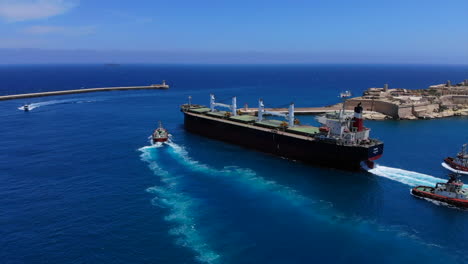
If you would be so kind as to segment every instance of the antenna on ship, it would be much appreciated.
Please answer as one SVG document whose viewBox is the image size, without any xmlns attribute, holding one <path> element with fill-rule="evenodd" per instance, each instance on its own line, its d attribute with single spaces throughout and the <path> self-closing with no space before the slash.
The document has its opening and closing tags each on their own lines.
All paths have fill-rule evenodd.
<svg viewBox="0 0 468 264">
<path fill-rule="evenodd" d="M 351 97 L 351 93 L 348 89 L 347 91 L 343 92 L 340 93 L 340 98 L 341 98 L 343 102 L 342 103 L 342 109 L 340 115 L 340 119 L 341 121 L 345 113 L 345 105 L 347 98 Z"/>
<path fill-rule="evenodd" d="M 459 157 L 462 158 L 468 158 L 467 148 L 468 144 L 466 144 L 466 143 L 462 145 L 462 149 L 461 150 L 458 154 Z"/>
</svg>

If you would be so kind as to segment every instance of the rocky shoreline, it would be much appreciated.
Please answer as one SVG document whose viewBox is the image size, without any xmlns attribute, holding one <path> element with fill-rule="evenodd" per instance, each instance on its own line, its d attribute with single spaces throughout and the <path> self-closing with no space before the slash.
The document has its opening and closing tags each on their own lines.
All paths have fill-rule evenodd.
<svg viewBox="0 0 468 264">
<path fill-rule="evenodd" d="M 363 116 L 366 120 L 375 120 L 379 121 L 386 120 L 411 120 L 430 119 L 434 119 L 450 117 L 459 116 L 468 116 L 468 108 L 464 108 L 466 109 L 455 110 L 457 111 L 452 110 L 448 110 L 436 113 L 429 114 L 425 116 L 421 117 L 417 117 L 413 115 L 407 116 L 403 118 L 396 118 L 396 119 L 391 116 L 383 114 L 378 112 L 370 111 L 364 111 Z"/>
</svg>

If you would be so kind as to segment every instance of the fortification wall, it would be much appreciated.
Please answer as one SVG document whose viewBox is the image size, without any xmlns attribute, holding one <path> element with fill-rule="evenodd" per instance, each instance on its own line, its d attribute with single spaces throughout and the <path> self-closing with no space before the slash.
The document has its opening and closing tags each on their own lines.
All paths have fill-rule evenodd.
<svg viewBox="0 0 468 264">
<path fill-rule="evenodd" d="M 361 103 L 364 110 L 367 111 L 371 111 L 372 106 L 373 108 L 373 104 L 372 100 L 366 99 L 350 99 L 346 101 L 346 109 L 349 110 L 353 110 L 355 106 L 359 103 Z"/>
<path fill-rule="evenodd" d="M 453 103 L 456 104 L 464 105 L 468 105 L 468 95 L 454 95 L 452 98 Z"/>
<path fill-rule="evenodd" d="M 359 103 L 361 103 L 364 109 L 368 111 L 373 111 L 381 113 L 396 119 L 396 118 L 400 118 L 405 119 L 414 118 L 415 113 L 423 114 L 428 113 L 433 113 L 434 111 L 439 109 L 439 105 L 437 104 L 426 103 L 414 105 L 398 105 L 394 103 L 376 100 L 368 99 L 353 98 L 348 100 L 346 104 L 346 109 L 351 110 Z"/>
<path fill-rule="evenodd" d="M 437 104 L 421 104 L 419 105 L 414 105 L 413 109 L 413 115 L 417 116 L 418 117 L 426 115 L 428 115 L 439 109 L 439 105 Z"/>
<path fill-rule="evenodd" d="M 398 118 L 407 118 L 413 116 L 413 108 L 414 107 L 406 105 L 408 106 L 399 106 L 398 109 Z"/>
<path fill-rule="evenodd" d="M 359 103 L 361 103 L 365 111 L 373 111 L 381 113 L 390 116 L 394 118 L 399 118 L 400 116 L 400 110 L 398 105 L 388 102 L 381 101 L 369 99 L 361 99 L 358 98 L 354 99 L 349 99 L 346 103 L 346 109 L 349 110 L 353 110 L 355 106 Z M 411 109 L 410 107 L 409 114 L 413 113 L 412 112 Z M 401 112 L 406 116 L 406 112 L 405 111 Z"/>
</svg>

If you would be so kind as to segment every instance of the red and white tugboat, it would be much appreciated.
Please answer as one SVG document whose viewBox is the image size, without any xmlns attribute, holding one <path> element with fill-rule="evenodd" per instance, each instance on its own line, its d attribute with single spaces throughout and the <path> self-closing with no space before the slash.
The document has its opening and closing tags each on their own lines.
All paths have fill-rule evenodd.
<svg viewBox="0 0 468 264">
<path fill-rule="evenodd" d="M 165 142 L 168 140 L 169 136 L 169 135 L 168 131 L 164 128 L 163 128 L 161 123 L 159 120 L 159 127 L 156 129 L 154 131 L 151 137 L 152 139 L 153 144 L 159 142 Z"/>
<path fill-rule="evenodd" d="M 459 174 L 452 173 L 448 176 L 450 177 L 447 183 L 437 183 L 435 187 L 423 186 L 417 186 L 411 190 L 411 194 L 418 197 L 431 199 L 432 200 L 443 202 L 450 205 L 461 208 L 468 209 L 468 190 L 463 188 L 463 182 L 459 178 Z"/>
<path fill-rule="evenodd" d="M 467 174 L 468 176 L 468 157 L 467 146 L 468 144 L 464 144 L 461 151 L 459 152 L 455 158 L 451 157 L 449 157 L 445 158 L 443 163 L 442 164 L 443 167 L 447 168 L 447 169 L 457 173 Z"/>
</svg>

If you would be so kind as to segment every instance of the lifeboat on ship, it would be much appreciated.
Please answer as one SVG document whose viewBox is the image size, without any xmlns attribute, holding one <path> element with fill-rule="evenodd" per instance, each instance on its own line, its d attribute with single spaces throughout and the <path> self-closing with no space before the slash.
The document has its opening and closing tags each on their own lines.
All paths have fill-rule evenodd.
<svg viewBox="0 0 468 264">
<path fill-rule="evenodd" d="M 455 156 L 457 157 L 449 157 L 445 158 L 443 164 L 442 162 L 442 166 L 449 170 L 450 170 L 457 173 L 467 174 L 468 176 L 468 157 L 467 148 L 468 144 L 464 144 L 461 151 Z"/>
<path fill-rule="evenodd" d="M 319 131 L 323 133 L 328 133 L 330 130 L 330 128 L 325 126 L 321 126 L 320 128 L 319 126 Z"/>
<path fill-rule="evenodd" d="M 437 183 L 435 187 L 425 186 L 417 186 L 411 190 L 411 194 L 415 196 L 420 198 L 424 198 L 445 203 L 449 205 L 461 208 L 468 209 L 468 190 L 463 188 L 463 182 L 459 178 L 459 174 L 453 173 L 449 175 L 449 180 L 445 183 Z"/>
<path fill-rule="evenodd" d="M 169 135 L 168 131 L 164 128 L 162 126 L 161 122 L 159 122 L 159 127 L 156 129 L 154 131 L 151 137 L 152 139 L 153 144 L 157 143 L 158 142 L 165 142 L 169 139 Z"/>
</svg>

